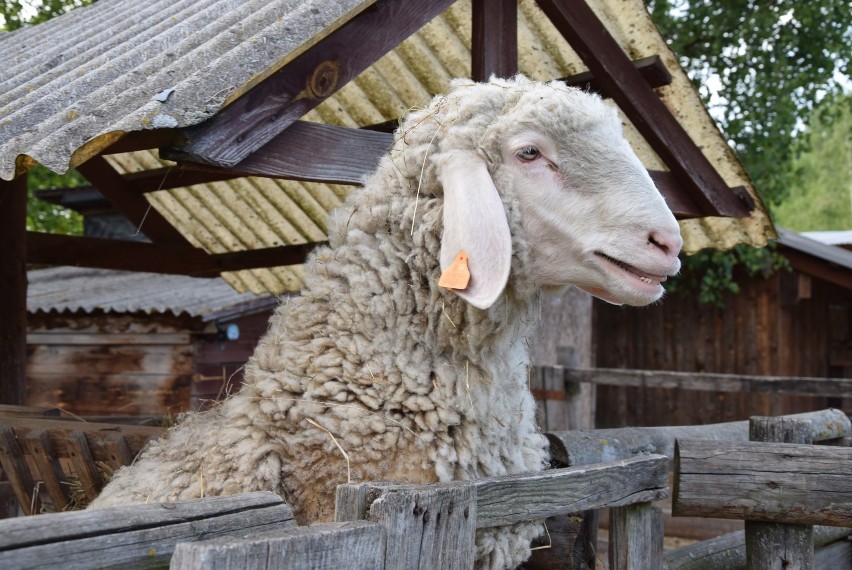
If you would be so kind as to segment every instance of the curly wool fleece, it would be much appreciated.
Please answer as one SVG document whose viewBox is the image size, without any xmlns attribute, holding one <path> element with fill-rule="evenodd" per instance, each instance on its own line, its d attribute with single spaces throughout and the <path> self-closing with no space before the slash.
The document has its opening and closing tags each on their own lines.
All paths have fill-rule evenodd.
<svg viewBox="0 0 852 570">
<path fill-rule="evenodd" d="M 398 130 L 395 145 L 366 183 L 332 218 L 329 247 L 318 248 L 307 262 L 302 297 L 282 302 L 246 368 L 244 387 L 215 410 L 185 418 L 165 439 L 152 443 L 132 466 L 119 471 L 93 506 L 269 490 L 284 496 L 302 524 L 331 519 L 335 486 L 351 480 L 388 480 L 424 483 L 493 476 L 543 470 L 548 462 L 547 442 L 536 426 L 534 402 L 529 390 L 527 343 L 538 315 L 538 290 L 529 278 L 529 247 L 517 201 L 499 163 L 501 134 L 521 120 L 584 124 L 613 118 L 598 98 L 555 83 L 536 83 L 520 78 L 477 84 L 457 80 L 450 95 L 436 97 L 427 108 L 411 113 Z M 502 296 L 488 310 L 475 309 L 449 290 L 438 287 L 443 194 L 435 168 L 442 154 L 474 149 L 492 158 L 488 168 L 502 199 L 513 238 L 510 278 Z M 512 568 L 530 556 L 529 541 L 542 531 L 541 523 L 521 523 L 510 527 L 480 530 L 476 540 L 481 567 Z M 582 105 L 565 106 L 566 92 Z"/>
</svg>

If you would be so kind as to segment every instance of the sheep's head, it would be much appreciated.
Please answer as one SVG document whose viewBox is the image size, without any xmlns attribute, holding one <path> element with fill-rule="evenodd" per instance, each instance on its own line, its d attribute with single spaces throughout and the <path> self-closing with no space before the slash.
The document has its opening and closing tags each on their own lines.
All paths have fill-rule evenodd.
<svg viewBox="0 0 852 570">
<path fill-rule="evenodd" d="M 624 137 L 617 113 L 597 97 L 557 82 L 542 84 L 520 78 L 509 81 L 497 80 L 477 86 L 461 85 L 442 103 L 448 110 L 442 119 L 460 131 L 442 139 L 433 160 L 444 191 L 444 233 L 442 237 L 441 269 L 450 265 L 461 250 L 467 252 L 472 276 L 469 288 L 456 293 L 480 308 L 487 308 L 500 296 L 508 277 L 511 261 L 511 238 L 501 197 L 517 200 L 521 210 L 523 230 L 530 249 L 530 279 L 542 289 L 573 285 L 614 304 L 647 305 L 663 296 L 662 282 L 679 271 L 678 254 L 682 245 L 679 226 L 646 171 Z"/>
</svg>

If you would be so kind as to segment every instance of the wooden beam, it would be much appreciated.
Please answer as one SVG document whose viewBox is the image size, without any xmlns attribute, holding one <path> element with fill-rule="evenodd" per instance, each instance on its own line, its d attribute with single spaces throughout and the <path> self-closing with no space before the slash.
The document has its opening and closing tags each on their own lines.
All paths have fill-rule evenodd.
<svg viewBox="0 0 852 570">
<path fill-rule="evenodd" d="M 162 243 L 188 245 L 186 239 L 172 226 L 165 219 L 132 184 L 126 180 L 101 156 L 95 156 L 77 167 L 77 170 L 101 192 L 113 206 L 139 228 L 139 230 L 153 241 Z"/>
<path fill-rule="evenodd" d="M 181 140 L 181 132 L 177 129 L 155 129 L 129 132 L 120 139 L 99 153 L 103 155 L 149 150 L 171 145 Z"/>
<path fill-rule="evenodd" d="M 585 1 L 567 0 L 537 0 L 538 4 L 584 62 L 609 96 L 614 100 L 673 173 L 679 182 L 706 216 L 746 217 L 750 212 L 749 207 L 730 191 L 719 174 L 637 70 Z"/>
<path fill-rule="evenodd" d="M 788 260 L 794 269 L 822 280 L 830 282 L 850 290 L 852 290 L 852 271 L 847 267 L 835 264 L 784 245 L 779 243 L 779 250 Z"/>
<path fill-rule="evenodd" d="M 632 62 L 644 79 L 653 89 L 671 84 L 672 76 L 659 56 L 655 55 L 636 60 Z M 558 79 L 570 86 L 575 87 L 606 97 L 600 84 L 590 71 Z M 361 127 L 365 129 L 383 132 L 392 133 L 399 126 L 399 119 Z"/>
<path fill-rule="evenodd" d="M 513 77 L 518 71 L 517 20 L 517 0 L 472 0 L 472 78 L 476 81 L 486 81 L 493 75 L 500 77 Z"/>
<path fill-rule="evenodd" d="M 365 177 L 374 171 L 381 157 L 393 143 L 393 135 L 362 129 L 355 129 L 298 121 L 286 130 L 232 169 L 222 169 L 188 162 L 181 165 L 186 169 L 200 169 L 214 176 L 246 176 L 250 175 L 331 183 L 360 185 Z M 652 178 L 675 216 L 682 219 L 700 217 L 704 214 L 670 172 L 650 171 Z"/>
<path fill-rule="evenodd" d="M 26 308 L 27 288 L 26 266 L 27 248 L 26 217 L 27 191 L 27 176 L 23 175 L 9 182 L 0 180 L 0 404 L 21 405 L 25 403 L 26 385 L 26 338 L 27 316 Z"/>
<path fill-rule="evenodd" d="M 188 142 L 171 152 L 170 156 L 217 166 L 233 167 L 285 129 L 296 120 L 335 93 L 344 85 L 452 4 L 454 0 L 409 0 L 405 2 L 378 0 L 374 5 L 359 14 L 277 72 L 250 90 L 246 94 L 202 124 L 184 131 Z"/>
<path fill-rule="evenodd" d="M 27 232 L 27 239 L 30 245 L 27 262 L 35 264 L 66 266 L 64 265 L 131 271 L 184 275 L 198 277 L 214 277 L 222 272 L 298 264 L 303 263 L 309 252 L 319 243 L 275 247 L 218 254 L 209 254 L 198 248 L 179 244 L 167 244 L 136 242 L 75 236 L 58 235 L 34 232 Z"/>
</svg>

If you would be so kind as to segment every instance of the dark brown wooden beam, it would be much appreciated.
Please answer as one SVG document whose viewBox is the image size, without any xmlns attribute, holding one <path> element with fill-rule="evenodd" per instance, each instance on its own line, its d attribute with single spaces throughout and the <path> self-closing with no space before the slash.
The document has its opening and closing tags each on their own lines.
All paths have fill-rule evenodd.
<svg viewBox="0 0 852 570">
<path fill-rule="evenodd" d="M 728 188 L 719 174 L 647 83 L 584 0 L 537 0 L 538 4 L 584 62 L 609 96 L 614 100 L 656 152 L 660 156 L 706 216 L 746 217 L 751 211 Z"/>
<path fill-rule="evenodd" d="M 134 152 L 155 149 L 165 146 L 176 144 L 181 140 L 181 132 L 177 129 L 158 129 L 154 130 L 146 130 L 129 132 L 120 139 L 99 153 L 104 155 L 129 152 Z"/>
<path fill-rule="evenodd" d="M 188 245 L 187 241 L 150 203 L 133 184 L 129 182 L 110 165 L 103 156 L 95 156 L 77 167 L 78 171 L 102 193 L 113 206 L 139 228 L 142 233 L 155 242 Z"/>
<path fill-rule="evenodd" d="M 317 44 L 249 91 L 208 121 L 184 131 L 188 142 L 172 152 L 170 156 L 223 167 L 233 167 L 280 133 L 296 120 L 335 93 L 344 85 L 452 4 L 454 0 L 378 0 L 375 4 L 347 22 Z"/>
<path fill-rule="evenodd" d="M 379 160 L 393 143 L 393 135 L 361 129 L 352 129 L 299 121 L 232 169 L 216 169 L 210 166 L 184 163 L 184 169 L 197 168 L 212 172 L 226 173 L 355 185 L 361 184 L 364 178 L 375 170 Z M 675 215 L 680 219 L 701 217 L 704 213 L 670 172 L 650 171 L 651 176 Z"/>
<path fill-rule="evenodd" d="M 23 175 L 9 182 L 0 180 L 0 404 L 24 405 L 26 397 L 26 372 L 27 350 L 26 339 L 27 317 L 26 307 L 27 289 L 26 264 L 27 248 L 26 221 L 27 187 L 27 176 Z"/>
<path fill-rule="evenodd" d="M 655 55 L 640 59 L 632 62 L 647 83 L 654 89 L 668 85 L 672 82 L 672 76 L 659 56 Z M 570 86 L 579 88 L 606 97 L 599 82 L 594 77 L 590 71 L 559 79 Z M 396 119 L 363 127 L 365 129 L 383 132 L 392 133 L 398 126 L 399 120 Z"/>
<path fill-rule="evenodd" d="M 27 232 L 28 249 L 27 261 L 32 264 L 66 266 L 75 266 L 130 271 L 184 275 L 198 277 L 214 277 L 225 271 L 232 271 L 298 264 L 303 263 L 310 251 L 319 244 L 315 243 L 218 254 L 209 254 L 198 248 L 185 245 L 136 242 L 32 232 Z"/>
<path fill-rule="evenodd" d="M 393 144 L 393 135 L 361 129 L 347 128 L 301 121 L 297 121 L 271 140 L 264 146 L 231 169 L 217 169 L 213 167 L 186 162 L 181 165 L 187 169 L 197 168 L 212 175 L 233 172 L 246 176 L 253 175 L 268 177 L 331 183 L 360 185 L 365 177 L 376 169 L 380 159 Z"/>
<path fill-rule="evenodd" d="M 486 81 L 493 75 L 500 77 L 512 77 L 518 72 L 517 21 L 517 0 L 472 0 L 472 44 L 471 48 L 472 64 L 472 78 L 476 81 Z"/>
<path fill-rule="evenodd" d="M 835 264 L 829 262 L 779 243 L 779 250 L 788 260 L 793 268 L 798 271 L 837 285 L 843 287 L 852 291 L 852 271 L 847 267 Z"/>
</svg>

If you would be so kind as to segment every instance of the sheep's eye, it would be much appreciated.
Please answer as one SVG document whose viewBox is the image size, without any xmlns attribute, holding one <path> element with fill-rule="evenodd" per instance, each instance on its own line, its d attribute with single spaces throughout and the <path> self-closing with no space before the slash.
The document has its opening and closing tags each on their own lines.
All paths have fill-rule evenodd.
<svg viewBox="0 0 852 570">
<path fill-rule="evenodd" d="M 521 160 L 526 161 L 533 161 L 541 156 L 540 151 L 536 147 L 532 146 L 528 146 L 520 149 L 516 152 L 516 156 Z"/>
</svg>

